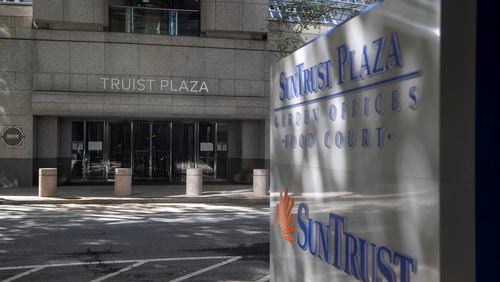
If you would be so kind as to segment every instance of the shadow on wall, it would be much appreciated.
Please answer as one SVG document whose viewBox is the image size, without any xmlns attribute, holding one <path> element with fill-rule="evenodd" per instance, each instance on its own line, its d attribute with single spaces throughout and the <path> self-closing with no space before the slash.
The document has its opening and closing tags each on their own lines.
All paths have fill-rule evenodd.
<svg viewBox="0 0 500 282">
<path fill-rule="evenodd" d="M 16 158 L 8 158 L 12 156 L 8 150 L 11 149 L 0 147 L 0 187 L 10 187 L 31 186 L 31 174 L 32 160 L 30 159 Z M 15 94 L 9 89 L 15 89 L 15 72 L 0 71 L 0 125 L 8 125 L 13 123 L 8 115 L 7 109 L 10 107 L 6 105 L 11 103 L 11 96 Z M 9 66 L 9 62 L 4 61 L 5 57 L 1 57 L 0 60 L 0 70 L 6 66 Z M 0 24 L 0 33 L 5 33 L 3 31 L 4 27 Z"/>
<path fill-rule="evenodd" d="M 12 158 L 0 158 L 0 187 L 32 187 L 32 176 L 31 178 L 32 170 L 32 159 Z"/>
<path fill-rule="evenodd" d="M 0 71 L 0 101 L 2 101 L 7 98 L 10 94 L 10 93 L 6 79 L 7 73 L 3 71 Z M 6 113 L 3 103 L 0 103 L 0 115 L 5 115 Z M 1 69 L 1 65 L 0 67 Z"/>
<path fill-rule="evenodd" d="M 2 175 L 1 177 L 0 175 L 0 188 L 14 187 L 18 187 L 19 185 L 17 179 L 7 177 Z"/>
<path fill-rule="evenodd" d="M 57 168 L 58 180 L 58 185 L 68 183 L 70 182 L 70 175 L 71 171 L 67 169 L 71 164 L 71 158 L 33 158 L 33 166 L 32 181 L 33 185 L 38 185 L 38 174 L 40 168 Z"/>
</svg>

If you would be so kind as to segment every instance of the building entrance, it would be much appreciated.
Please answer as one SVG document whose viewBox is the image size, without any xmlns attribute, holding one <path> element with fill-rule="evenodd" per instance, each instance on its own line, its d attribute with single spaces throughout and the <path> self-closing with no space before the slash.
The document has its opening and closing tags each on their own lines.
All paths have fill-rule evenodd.
<svg viewBox="0 0 500 282">
<path fill-rule="evenodd" d="M 171 123 L 163 122 L 133 122 L 133 176 L 137 179 L 171 179 Z"/>
<path fill-rule="evenodd" d="M 125 167 L 132 168 L 133 180 L 156 180 L 168 182 L 185 182 L 186 169 L 198 167 L 203 169 L 203 175 L 206 180 L 225 180 L 226 173 L 217 171 L 217 165 L 225 169 L 227 165 L 227 127 L 225 123 L 207 122 L 179 122 L 157 121 L 72 121 L 72 182 L 89 181 L 114 181 L 114 168 Z M 221 128 L 221 132 L 217 135 L 217 128 Z"/>
<path fill-rule="evenodd" d="M 186 169 L 196 167 L 196 149 L 195 145 L 196 141 L 196 123 L 174 123 L 172 132 L 174 137 L 172 145 L 173 157 L 173 164 L 174 176 L 175 180 L 185 181 L 185 173 Z"/>
</svg>

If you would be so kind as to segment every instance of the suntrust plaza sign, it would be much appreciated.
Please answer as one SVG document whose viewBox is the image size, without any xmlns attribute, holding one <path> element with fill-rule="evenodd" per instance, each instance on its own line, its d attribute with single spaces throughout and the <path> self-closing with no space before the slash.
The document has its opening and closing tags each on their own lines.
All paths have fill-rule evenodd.
<svg viewBox="0 0 500 282">
<path fill-rule="evenodd" d="M 438 2 L 422 5 L 417 1 L 387 1 L 378 4 L 369 11 L 324 34 L 271 67 L 271 175 L 272 191 L 276 194 L 282 192 L 281 197 L 271 199 L 276 224 L 271 233 L 271 277 L 278 281 L 439 281 L 439 124 L 439 74 L 440 23 Z M 283 199 L 284 186 L 287 190 L 288 201 Z"/>
</svg>

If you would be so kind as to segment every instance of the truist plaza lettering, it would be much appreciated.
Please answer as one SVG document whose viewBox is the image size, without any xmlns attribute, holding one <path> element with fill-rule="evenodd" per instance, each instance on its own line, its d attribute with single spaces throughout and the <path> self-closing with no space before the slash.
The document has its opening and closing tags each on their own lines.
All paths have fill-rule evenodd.
<svg viewBox="0 0 500 282">
<path fill-rule="evenodd" d="M 178 93 L 209 93 L 208 87 L 205 81 L 191 80 L 172 80 L 158 79 L 114 78 L 100 78 L 104 90 L 131 92 L 154 92 L 171 93 L 169 94 Z"/>
<path fill-rule="evenodd" d="M 375 39 L 369 44 L 364 45 L 361 50 L 353 50 L 346 44 L 342 44 L 336 48 L 337 57 L 323 61 L 311 66 L 307 66 L 303 63 L 296 65 L 294 74 L 290 74 L 281 71 L 279 78 L 280 96 L 281 101 L 294 99 L 305 95 L 317 93 L 332 88 L 335 82 L 339 85 L 358 80 L 363 79 L 368 76 L 373 76 L 394 68 L 403 66 L 403 63 L 399 41 L 397 33 L 393 32 L 388 38 L 382 37 Z"/>
<path fill-rule="evenodd" d="M 392 281 L 410 282 L 410 273 L 417 273 L 417 260 L 404 254 L 394 251 L 389 247 L 375 243 L 359 237 L 347 231 L 347 219 L 334 213 L 330 213 L 328 225 L 316 220 L 309 218 L 309 206 L 305 203 L 301 203 L 298 208 L 297 219 L 298 228 L 297 235 L 297 244 L 302 250 L 307 251 L 312 255 L 353 277 L 360 281 L 366 282 L 375 281 L 383 281 L 394 282 Z"/>
</svg>

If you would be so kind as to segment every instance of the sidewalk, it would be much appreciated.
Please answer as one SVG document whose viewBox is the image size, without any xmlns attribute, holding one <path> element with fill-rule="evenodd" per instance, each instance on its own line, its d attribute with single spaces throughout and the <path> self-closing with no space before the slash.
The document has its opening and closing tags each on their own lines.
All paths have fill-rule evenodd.
<svg viewBox="0 0 500 282">
<path fill-rule="evenodd" d="M 185 185 L 132 185 L 132 195 L 127 197 L 118 197 L 114 196 L 114 189 L 113 185 L 99 185 L 57 186 L 57 197 L 38 197 L 38 187 L 10 188 L 0 188 L 0 204 L 91 204 L 107 204 L 130 203 L 198 203 L 221 204 L 258 204 L 269 205 L 269 197 L 255 197 L 252 192 L 252 185 L 247 185 L 207 184 L 203 186 L 203 195 L 196 197 L 187 197 Z"/>
</svg>

